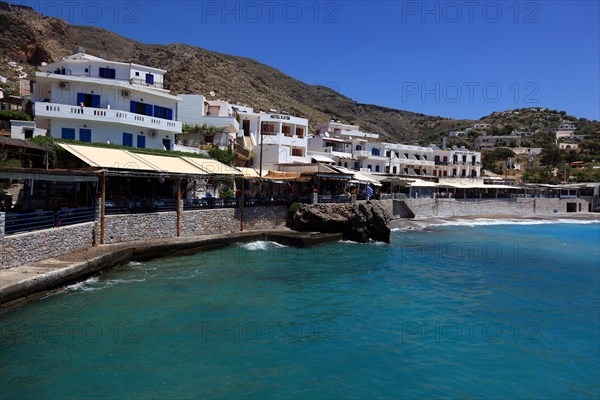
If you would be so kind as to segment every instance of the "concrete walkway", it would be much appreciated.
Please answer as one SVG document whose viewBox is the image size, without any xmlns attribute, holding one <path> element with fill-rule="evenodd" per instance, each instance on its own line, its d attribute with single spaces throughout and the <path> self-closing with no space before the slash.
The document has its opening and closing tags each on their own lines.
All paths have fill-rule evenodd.
<svg viewBox="0 0 600 400">
<path fill-rule="evenodd" d="M 100 271 L 131 261 L 145 261 L 156 258 L 189 254 L 214 249 L 236 243 L 260 240 L 268 240 L 295 247 L 303 247 L 341 240 L 343 234 L 330 234 L 297 232 L 287 229 L 262 231 L 250 231 L 225 234 L 148 240 L 150 241 L 134 241 L 93 247 L 86 250 L 11 268 L 0 270 L 0 305 L 38 293 L 50 290 L 83 279 Z"/>
</svg>

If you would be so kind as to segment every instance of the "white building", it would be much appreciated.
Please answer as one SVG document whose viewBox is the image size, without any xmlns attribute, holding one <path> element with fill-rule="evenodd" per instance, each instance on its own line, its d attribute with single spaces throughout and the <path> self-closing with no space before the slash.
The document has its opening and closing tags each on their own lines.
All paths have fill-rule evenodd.
<svg viewBox="0 0 600 400">
<path fill-rule="evenodd" d="M 493 150 L 498 147 L 520 147 L 522 139 L 521 135 L 512 134 L 510 135 L 482 135 L 475 138 L 474 143 L 476 149 L 481 150 Z"/>
<path fill-rule="evenodd" d="M 476 178 L 481 176 L 481 153 L 469 150 L 463 147 L 459 148 L 453 148 L 449 150 L 444 150 L 433 147 L 433 159 L 434 163 L 433 176 L 438 178 L 443 177 L 463 177 Z"/>
<path fill-rule="evenodd" d="M 256 113 L 249 107 L 238 107 L 237 111 L 241 128 L 240 133 L 245 147 L 253 152 L 253 164 L 255 168 L 265 170 L 272 170 L 276 164 L 303 163 L 308 163 L 312 160 L 307 156 L 308 138 L 308 119 L 297 117 L 282 113 L 266 113 L 262 112 Z"/>
<path fill-rule="evenodd" d="M 237 107 L 225 101 L 219 100 L 208 100 L 202 95 L 185 94 L 180 96 L 182 100 L 178 105 L 177 120 L 185 124 L 217 128 L 217 130 L 208 130 L 201 132 L 197 138 L 192 138 L 196 147 L 204 145 L 216 145 L 221 147 L 228 146 L 236 137 L 239 131 L 240 127 L 237 117 Z"/>
<path fill-rule="evenodd" d="M 80 52 L 39 68 L 36 77 L 34 100 L 35 121 L 38 128 L 47 130 L 49 136 L 86 142 L 103 142 L 141 148 L 150 148 L 172 150 L 177 135 L 181 133 L 182 123 L 176 120 L 176 109 L 180 98 L 172 95 L 163 86 L 165 70 L 129 63 L 110 61 Z"/>
</svg>

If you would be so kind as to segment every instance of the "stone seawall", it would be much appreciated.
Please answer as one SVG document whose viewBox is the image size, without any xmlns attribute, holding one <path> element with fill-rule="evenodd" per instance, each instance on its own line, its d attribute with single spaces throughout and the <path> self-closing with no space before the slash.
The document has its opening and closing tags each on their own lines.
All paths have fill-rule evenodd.
<svg viewBox="0 0 600 400">
<path fill-rule="evenodd" d="M 93 246 L 94 240 L 94 222 L 89 222 L 55 229 L 48 229 L 32 232 L 12 235 L 0 237 L 0 269 L 9 268 L 27 263 L 55 257 L 83 250 Z M 1 226 L 4 227 L 3 221 Z"/>
<path fill-rule="evenodd" d="M 0 213 L 0 269 L 12 267 L 80 251 L 100 243 L 100 225 L 98 221 L 57 228 L 4 236 L 4 213 Z M 177 213 L 173 211 L 155 213 L 137 214 L 109 215 L 105 217 L 105 244 L 117 243 L 139 240 L 177 238 Z M 236 208 L 225 208 L 223 209 L 197 210 L 184 211 L 181 215 L 181 236 L 196 236 L 240 232 L 240 210 Z M 287 206 L 276 206 L 272 207 L 250 207 L 244 209 L 244 231 L 277 229 L 285 226 L 287 211 Z"/>
<path fill-rule="evenodd" d="M 494 199 L 484 200 L 467 200 L 422 198 L 423 199 L 408 199 L 403 201 L 414 214 L 416 218 L 474 216 L 497 215 L 530 216 L 535 215 L 550 215 L 556 212 L 561 213 L 567 213 L 569 203 L 575 203 L 576 212 L 587 213 L 589 209 L 590 200 L 579 198 L 568 199 L 550 198 L 532 198 L 508 200 L 498 200 Z"/>
</svg>

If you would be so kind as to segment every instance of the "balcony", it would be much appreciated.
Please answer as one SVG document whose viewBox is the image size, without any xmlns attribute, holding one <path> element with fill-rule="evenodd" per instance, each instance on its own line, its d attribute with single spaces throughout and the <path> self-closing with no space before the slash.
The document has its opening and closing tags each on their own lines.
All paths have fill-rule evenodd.
<svg viewBox="0 0 600 400">
<path fill-rule="evenodd" d="M 200 118 L 201 124 L 205 124 L 209 126 L 212 126 L 224 129 L 224 132 L 231 133 L 235 133 L 239 132 L 240 125 L 236 118 L 231 116 L 203 116 Z"/>
<path fill-rule="evenodd" d="M 36 117 L 56 118 L 96 122 L 122 124 L 142 128 L 160 130 L 173 133 L 181 133 L 182 123 L 180 122 L 118 110 L 105 109 L 88 107 L 82 107 L 70 105 L 53 103 L 35 102 L 35 113 Z"/>
<path fill-rule="evenodd" d="M 371 156 L 371 152 L 370 151 L 362 150 L 356 150 L 352 152 L 352 154 L 353 156 L 359 158 L 367 158 Z"/>
</svg>

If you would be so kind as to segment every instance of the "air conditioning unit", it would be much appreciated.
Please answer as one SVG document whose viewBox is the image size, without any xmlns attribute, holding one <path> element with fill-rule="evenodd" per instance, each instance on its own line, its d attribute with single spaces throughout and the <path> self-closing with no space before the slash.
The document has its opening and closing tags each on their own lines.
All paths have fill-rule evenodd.
<svg viewBox="0 0 600 400">
<path fill-rule="evenodd" d="M 157 132 L 155 131 L 157 130 L 150 130 L 149 132 L 149 136 L 153 138 L 156 137 Z"/>
<path fill-rule="evenodd" d="M 59 82 L 59 88 L 62 89 L 68 89 L 69 87 L 69 83 L 65 82 Z"/>
<path fill-rule="evenodd" d="M 121 93 L 123 97 L 129 97 L 131 94 L 132 93 L 128 90 L 122 90 Z"/>
</svg>

